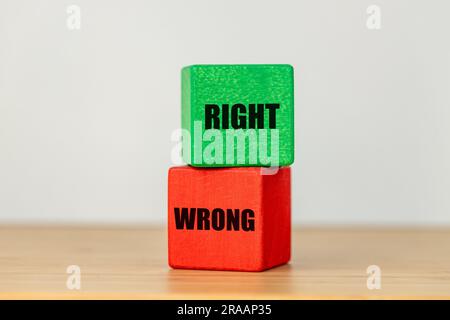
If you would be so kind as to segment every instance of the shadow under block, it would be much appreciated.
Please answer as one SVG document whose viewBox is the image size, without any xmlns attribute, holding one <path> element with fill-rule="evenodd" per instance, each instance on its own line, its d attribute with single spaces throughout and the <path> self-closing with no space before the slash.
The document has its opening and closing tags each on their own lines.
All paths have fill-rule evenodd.
<svg viewBox="0 0 450 320">
<path fill-rule="evenodd" d="M 261 175 L 262 168 L 254 167 L 200 169 L 188 166 L 173 167 L 169 170 L 168 183 L 168 231 L 169 265 L 174 268 L 249 271 L 260 271 L 289 262 L 290 257 L 291 237 L 291 175 L 289 167 L 281 167 L 275 175 Z"/>
<path fill-rule="evenodd" d="M 194 65 L 182 68 L 182 126 L 184 134 L 189 135 L 183 137 L 183 158 L 186 163 L 198 167 L 274 166 L 290 166 L 294 160 L 294 82 L 293 67 L 289 65 Z"/>
</svg>

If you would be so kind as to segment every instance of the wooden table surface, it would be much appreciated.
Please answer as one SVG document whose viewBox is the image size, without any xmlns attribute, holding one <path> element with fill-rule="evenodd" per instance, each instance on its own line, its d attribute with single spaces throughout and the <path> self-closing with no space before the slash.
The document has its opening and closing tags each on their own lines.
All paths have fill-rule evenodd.
<svg viewBox="0 0 450 320">
<path fill-rule="evenodd" d="M 135 228 L 101 227 L 12 227 L 2 226 L 0 230 L 0 298 L 46 299 L 50 298 L 63 299 L 73 298 L 82 299 L 211 299 L 215 298 L 236 299 L 324 299 L 429 298 L 450 299 L 450 230 L 440 229 L 408 230 L 372 229 L 296 229 L 293 234 L 293 256 L 290 264 L 259 273 L 184 270 L 172 270 L 167 265 L 166 233 L 164 229 L 139 227 Z M 65 271 L 69 265 L 78 265 L 81 270 L 81 290 L 69 290 L 66 285 L 68 275 Z M 381 268 L 381 289 L 369 290 L 366 285 L 367 277 L 366 268 L 374 264 Z"/>
</svg>

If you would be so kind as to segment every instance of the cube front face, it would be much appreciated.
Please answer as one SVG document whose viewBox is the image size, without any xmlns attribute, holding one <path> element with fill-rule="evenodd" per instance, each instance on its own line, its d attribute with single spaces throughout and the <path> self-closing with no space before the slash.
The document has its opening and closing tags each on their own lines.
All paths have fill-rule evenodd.
<svg viewBox="0 0 450 320">
<path fill-rule="evenodd" d="M 294 162 L 294 111 L 293 68 L 289 65 L 195 65 L 182 69 L 182 127 L 187 135 L 183 139 L 183 157 L 185 162 L 191 165 L 200 167 L 273 166 L 288 166 Z"/>
<path fill-rule="evenodd" d="M 189 167 L 174 167 L 169 170 L 168 232 L 169 236 L 169 265 L 175 268 L 250 271 L 259 271 L 288 262 L 290 255 L 290 168 L 282 168 L 275 176 L 263 176 L 259 168 L 234 168 L 200 169 Z M 272 193 L 276 188 L 277 192 L 276 199 L 265 193 L 265 190 Z M 266 196 L 270 200 L 275 200 L 279 203 L 263 201 Z"/>
</svg>

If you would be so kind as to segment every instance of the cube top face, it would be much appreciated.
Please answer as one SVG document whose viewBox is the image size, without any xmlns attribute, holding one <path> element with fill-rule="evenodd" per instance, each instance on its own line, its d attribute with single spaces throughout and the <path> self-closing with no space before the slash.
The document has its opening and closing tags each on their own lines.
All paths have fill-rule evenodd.
<svg viewBox="0 0 450 320">
<path fill-rule="evenodd" d="M 293 66 L 288 65 L 195 65 L 183 68 L 182 73 L 182 113 L 183 143 L 183 157 L 185 162 L 191 165 L 201 167 L 273 166 L 287 166 L 292 164 L 294 160 L 294 86 Z"/>
<path fill-rule="evenodd" d="M 261 175 L 261 168 L 218 168 L 204 169 L 185 166 L 187 167 L 174 167 L 169 170 L 168 226 L 169 250 L 169 264 L 175 268 L 252 271 L 259 271 L 288 262 L 290 255 L 290 167 L 281 168 L 276 175 Z"/>
</svg>

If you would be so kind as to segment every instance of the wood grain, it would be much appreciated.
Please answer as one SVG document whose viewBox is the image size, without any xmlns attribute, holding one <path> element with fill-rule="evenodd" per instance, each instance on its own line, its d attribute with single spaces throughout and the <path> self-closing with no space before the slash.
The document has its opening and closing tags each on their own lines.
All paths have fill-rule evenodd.
<svg viewBox="0 0 450 320">
<path fill-rule="evenodd" d="M 67 227 L 5 227 L 0 227 L 0 298 L 47 299 L 53 298 L 60 299 L 197 299 L 225 298 L 276 299 L 325 299 L 348 298 L 352 299 L 417 298 L 450 299 L 450 230 L 328 229 L 300 229 L 293 232 L 293 258 L 290 264 L 259 273 L 207 271 L 173 270 L 167 266 L 167 235 L 164 229 L 145 228 Z M 82 286 L 78 292 L 66 289 L 66 267 L 75 264 L 81 266 Z M 366 267 L 374 264 L 380 266 L 382 273 L 382 289 L 369 291 L 366 286 Z"/>
</svg>

